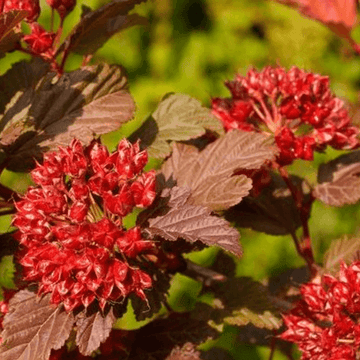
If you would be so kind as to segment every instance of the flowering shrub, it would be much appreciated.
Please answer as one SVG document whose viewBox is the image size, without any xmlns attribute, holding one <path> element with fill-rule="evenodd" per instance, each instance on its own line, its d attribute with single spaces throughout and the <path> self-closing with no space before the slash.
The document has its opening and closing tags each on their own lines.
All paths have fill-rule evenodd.
<svg viewBox="0 0 360 360">
<path fill-rule="evenodd" d="M 304 360 L 355 360 L 360 358 L 360 242 L 357 236 L 332 241 L 326 253 L 322 254 L 323 242 L 313 246 L 312 205 L 316 202 L 335 207 L 354 204 L 360 201 L 360 181 L 359 130 L 356 118 L 330 89 L 329 77 L 295 67 L 268 66 L 258 70 L 251 68 L 245 76 L 238 74 L 234 81 L 226 82 L 232 98 L 213 97 L 210 109 L 186 94 L 167 93 L 137 130 L 128 132 L 111 153 L 99 137 L 118 129 L 135 116 L 136 104 L 130 92 L 125 69 L 117 64 L 109 65 L 94 55 L 111 36 L 131 26 L 145 24 L 147 19 L 131 11 L 144 0 L 111 0 L 94 10 L 85 5 L 75 27 L 64 30 L 64 23 L 78 3 L 72 0 L 21 1 L 0 1 L 0 60 L 10 53 L 19 52 L 30 58 L 16 63 L 0 77 L 0 216 L 11 215 L 7 232 L 0 234 L 0 360 L 116 360 L 199 360 L 244 358 L 240 347 L 230 353 L 215 346 L 206 352 L 197 346 L 231 332 L 236 342 L 269 347 L 269 360 L 276 360 L 276 350 L 293 360 L 292 342 L 296 344 Z M 257 281 L 259 267 L 268 267 L 259 258 L 250 277 L 244 275 L 241 256 L 249 251 L 247 240 L 240 244 L 241 228 L 265 233 L 255 245 L 266 258 L 272 241 L 263 246 L 269 235 L 285 236 L 304 267 Z M 278 0 L 296 7 L 304 14 L 325 24 L 349 42 L 356 54 L 360 49 L 350 34 L 356 23 L 356 3 L 352 0 L 346 0 L 346 6 L 330 0 L 328 15 L 320 1 Z M 317 180 L 295 175 L 295 160 L 313 160 L 315 152 L 325 152 L 328 147 L 343 151 L 338 157 L 319 166 Z M 21 192 L 4 185 L 3 170 L 28 173 L 31 184 Z M 215 246 L 217 252 L 203 254 L 199 265 L 190 253 Z M 198 286 L 190 296 L 182 286 L 185 277 L 192 279 Z M 81 55 L 83 64 L 68 72 L 67 60 L 72 57 L 78 62 Z M 42 21 L 44 6 L 49 8 L 50 21 Z M 156 2 L 148 6 L 160 6 L 162 15 L 169 10 Z M 253 31 L 260 36 L 262 32 L 254 25 Z M 282 271 L 283 264 L 275 265 L 276 271 Z M 355 54 L 343 52 L 349 59 Z"/>
</svg>

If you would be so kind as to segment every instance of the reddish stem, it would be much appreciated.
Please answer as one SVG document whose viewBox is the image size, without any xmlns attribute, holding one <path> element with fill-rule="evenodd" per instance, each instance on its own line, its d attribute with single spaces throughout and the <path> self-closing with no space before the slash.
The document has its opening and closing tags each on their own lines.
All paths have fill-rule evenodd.
<svg viewBox="0 0 360 360">
<path fill-rule="evenodd" d="M 63 29 L 64 18 L 61 17 L 59 28 L 57 30 L 55 38 L 53 44 L 54 47 L 58 44 L 60 40 L 62 35 Z"/>
<path fill-rule="evenodd" d="M 269 355 L 269 359 L 267 360 L 272 360 L 275 352 L 277 339 L 276 336 L 276 331 L 274 331 L 274 335 L 271 340 L 271 344 L 270 346 L 271 350 Z"/>
<path fill-rule="evenodd" d="M 4 8 L 5 0 L 0 0 L 0 13 L 2 13 Z"/>
<path fill-rule="evenodd" d="M 299 214 L 303 230 L 303 235 L 300 243 L 294 239 L 298 239 L 292 235 L 295 242 L 296 248 L 300 256 L 302 256 L 307 263 L 311 273 L 314 277 L 318 271 L 314 258 L 312 248 L 311 238 L 308 223 L 308 217 L 312 202 L 314 201 L 312 197 L 308 203 L 304 203 L 304 196 L 303 192 L 296 187 L 291 180 L 287 171 L 285 167 L 279 166 L 278 167 L 279 172 L 290 191 L 293 198 Z"/>
</svg>

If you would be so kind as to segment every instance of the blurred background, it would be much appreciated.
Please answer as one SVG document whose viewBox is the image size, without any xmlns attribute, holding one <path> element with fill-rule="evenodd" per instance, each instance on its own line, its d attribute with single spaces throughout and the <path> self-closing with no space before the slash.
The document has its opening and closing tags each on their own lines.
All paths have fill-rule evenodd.
<svg viewBox="0 0 360 360">
<path fill-rule="evenodd" d="M 204 105 L 209 106 L 212 97 L 230 95 L 223 84 L 226 79 L 233 79 L 236 73 L 244 75 L 252 67 L 260 69 L 267 65 L 279 65 L 289 68 L 294 65 L 306 70 L 329 76 L 332 90 L 341 98 L 356 109 L 358 101 L 360 85 L 360 57 L 356 57 L 348 44 L 319 23 L 303 17 L 294 10 L 270 0 L 156 0 L 136 6 L 135 11 L 149 18 L 148 26 L 131 28 L 115 36 L 94 56 L 92 63 L 104 61 L 123 65 L 128 71 L 130 90 L 137 104 L 135 119 L 116 132 L 103 136 L 103 141 L 113 150 L 120 139 L 131 134 L 156 107 L 163 96 L 169 92 L 179 92 L 188 94 L 200 100 Z M 291 238 L 285 236 L 277 237 L 241 229 L 244 257 L 238 261 L 237 272 L 238 276 L 251 276 L 260 281 L 282 273 L 287 269 L 303 266 L 304 262 L 297 255 Z M 348 206 L 338 209 L 327 207 L 317 202 L 313 206 L 310 227 L 316 259 L 321 263 L 323 254 L 329 246 L 330 242 L 346 234 L 353 235 L 358 233 L 360 209 L 358 205 Z M 270 350 L 265 347 L 240 344 L 238 328 L 227 326 L 221 339 L 211 344 L 227 349 L 234 359 L 249 359 L 253 360 L 268 359 Z M 194 306 L 201 288 L 200 284 L 179 274 L 174 280 L 170 292 L 170 304 L 175 310 L 186 311 Z M 325 154 L 316 154 L 314 162 L 297 161 L 290 168 L 290 172 L 306 178 L 311 184 L 315 183 L 317 166 L 342 154 L 329 148 Z M 1 178 L 3 183 L 19 191 L 24 191 L 31 182 L 27 175 L 4 172 Z M 108 1 L 78 1 L 79 5 L 66 21 L 65 35 L 78 20 L 81 12 L 81 3 L 96 9 Z M 197 263 L 210 265 L 216 255 L 217 249 L 207 249 L 189 257 Z M 26 56 L 13 52 L 1 61 L 0 74 L 4 73 L 11 65 Z M 50 21 L 50 10 L 43 0 L 40 22 L 47 28 Z M 130 312 L 118 325 L 127 328 L 140 327 L 134 321 Z M 72 56 L 66 66 L 69 71 L 78 68 L 82 62 L 80 57 Z M 3 217 L 0 226 L 1 232 L 7 232 L 11 224 L 11 217 Z M 278 360 L 287 359 L 277 350 L 273 359 Z M 353 32 L 354 39 L 360 41 L 360 27 Z"/>
</svg>

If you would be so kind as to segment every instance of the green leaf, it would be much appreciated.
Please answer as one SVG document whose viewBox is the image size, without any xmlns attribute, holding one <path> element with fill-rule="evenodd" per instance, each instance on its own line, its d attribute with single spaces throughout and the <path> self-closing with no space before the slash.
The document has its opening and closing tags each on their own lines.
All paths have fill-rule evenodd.
<svg viewBox="0 0 360 360">
<path fill-rule="evenodd" d="M 220 134 L 224 133 L 221 123 L 212 115 L 210 109 L 203 107 L 199 101 L 185 94 L 167 94 L 160 103 L 157 109 L 131 137 L 132 140 L 141 139 L 142 146 L 147 147 L 149 156 L 157 158 L 163 158 L 167 156 L 171 153 L 171 149 L 170 145 L 172 141 L 184 141 L 196 138 L 204 134 L 208 130 Z"/>
<path fill-rule="evenodd" d="M 15 269 L 15 265 L 13 262 L 13 255 L 9 255 L 7 256 L 3 256 L 0 263 L 0 285 L 3 287 L 10 289 L 16 289 L 16 285 L 15 285 L 13 280 L 14 278 Z"/>
</svg>

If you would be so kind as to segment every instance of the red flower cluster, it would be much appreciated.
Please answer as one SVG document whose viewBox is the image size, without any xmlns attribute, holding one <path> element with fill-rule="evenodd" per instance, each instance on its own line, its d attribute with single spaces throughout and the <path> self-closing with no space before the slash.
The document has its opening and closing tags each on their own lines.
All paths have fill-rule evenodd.
<svg viewBox="0 0 360 360">
<path fill-rule="evenodd" d="M 24 266 L 25 280 L 40 281 L 39 294 L 52 293 L 51 302 L 57 304 L 63 302 L 67 312 L 82 304 L 86 307 L 97 298 L 102 309 L 108 301 L 123 301 L 131 292 L 146 300 L 144 290 L 152 286 L 151 276 L 140 268 L 144 265 L 138 255 L 155 247 L 153 242 L 142 239 L 140 229 L 136 227 L 126 231 L 122 226 L 122 218 L 131 212 L 134 207 L 148 207 L 155 199 L 155 171 L 142 172 L 147 160 L 147 152 L 139 150 L 139 144 L 131 145 L 126 139 L 120 142 L 116 151 L 110 154 L 100 142 L 95 140 L 86 148 L 76 139 L 69 146 L 58 151 L 45 154 L 43 164 L 38 164 L 31 174 L 37 186 L 29 188 L 24 197 L 15 204 L 18 211 L 13 220 L 13 224 L 18 227 L 17 238 L 25 248 L 20 263 Z"/>
<path fill-rule="evenodd" d="M 31 52 L 36 55 L 43 55 L 41 56 L 51 59 L 54 55 L 53 44 L 56 34 L 51 32 L 48 32 L 42 27 L 37 23 L 34 23 L 30 25 L 32 31 L 30 35 L 26 35 L 22 38 L 28 45 Z"/>
<path fill-rule="evenodd" d="M 321 151 L 328 145 L 338 149 L 352 149 L 359 146 L 359 141 L 357 137 L 359 129 L 350 125 L 350 119 L 342 101 L 334 96 L 330 91 L 328 78 L 317 74 L 309 73 L 294 67 L 287 72 L 281 67 L 267 67 L 259 72 L 253 69 L 249 71 L 246 77 L 238 75 L 235 80 L 225 83 L 233 95 L 230 99 L 214 98 L 212 104 L 213 113 L 222 121 L 226 131 L 236 128 L 246 131 L 270 132 L 274 134 L 276 143 L 280 150 L 278 161 L 281 166 L 289 164 L 295 159 L 312 160 L 314 150 Z"/>
<path fill-rule="evenodd" d="M 302 360 L 357 360 L 360 343 L 360 261 L 348 266 L 342 263 L 338 278 L 328 275 L 324 275 L 320 285 L 314 282 L 306 284 L 301 287 L 301 293 L 303 298 L 290 313 L 284 316 L 284 322 L 288 329 L 280 335 L 282 339 L 296 343 L 302 352 Z"/>
<path fill-rule="evenodd" d="M 24 10 L 28 11 L 29 15 L 25 18 L 28 22 L 32 22 L 36 20 L 40 14 L 40 11 L 39 0 L 5 0 L 2 12 L 6 13 L 12 10 Z"/>
</svg>

